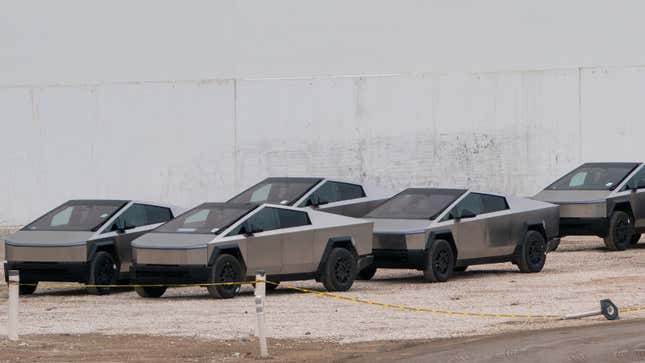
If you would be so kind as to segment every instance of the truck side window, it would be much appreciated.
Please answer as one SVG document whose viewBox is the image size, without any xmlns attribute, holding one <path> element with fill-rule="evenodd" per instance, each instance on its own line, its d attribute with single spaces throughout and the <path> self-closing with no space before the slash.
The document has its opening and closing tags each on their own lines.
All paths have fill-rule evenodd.
<svg viewBox="0 0 645 363">
<path fill-rule="evenodd" d="M 366 196 L 362 186 L 355 184 L 327 181 L 309 196 L 309 197 L 301 206 L 319 205 L 358 198 L 362 198 Z"/>
<path fill-rule="evenodd" d="M 285 209 L 278 209 L 278 214 L 280 221 L 280 228 L 289 228 L 307 225 L 310 225 L 311 223 L 308 216 L 306 212 L 303 212 Z"/>
<path fill-rule="evenodd" d="M 446 220 L 455 219 L 455 216 L 460 215 L 465 209 L 477 215 L 482 214 L 483 210 L 484 210 L 481 195 L 476 193 L 471 193 L 462 200 L 457 204 L 449 214 Z"/>
<path fill-rule="evenodd" d="M 140 204 L 133 204 L 114 221 L 109 227 L 104 230 L 104 232 L 109 232 L 116 231 L 120 229 L 128 229 L 148 225 L 166 222 L 172 219 L 172 213 L 169 208 L 148 205 Z"/>
<path fill-rule="evenodd" d="M 171 210 L 169 208 L 149 205 L 145 205 L 146 219 L 146 224 L 152 224 L 163 223 L 168 221 L 173 218 Z"/>
<path fill-rule="evenodd" d="M 645 167 L 644 167 L 631 178 L 625 186 L 623 190 L 638 189 L 640 189 L 645 188 Z"/>
<path fill-rule="evenodd" d="M 481 194 L 483 209 L 483 213 L 491 213 L 509 209 L 508 202 L 507 204 L 506 198 L 499 196 L 489 195 L 485 194 Z"/>
<path fill-rule="evenodd" d="M 243 230 L 249 233 L 256 233 L 274 230 L 280 228 L 280 222 L 276 208 L 269 207 L 265 207 L 232 230 L 227 236 L 232 236 L 242 234 Z"/>
</svg>

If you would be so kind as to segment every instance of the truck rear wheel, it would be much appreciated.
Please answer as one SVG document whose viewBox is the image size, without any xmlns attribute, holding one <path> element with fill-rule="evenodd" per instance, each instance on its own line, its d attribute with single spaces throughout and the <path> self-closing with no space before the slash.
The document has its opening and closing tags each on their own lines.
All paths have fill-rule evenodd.
<svg viewBox="0 0 645 363">
<path fill-rule="evenodd" d="M 533 273 L 541 271 L 546 261 L 547 244 L 545 238 L 539 231 L 529 230 L 526 234 L 523 241 L 519 247 L 518 255 L 516 259 L 517 264 L 521 272 L 526 273 Z"/>
<path fill-rule="evenodd" d="M 427 260 L 424 272 L 424 278 L 426 282 L 446 282 L 453 274 L 455 261 L 453 249 L 447 241 L 439 239 L 436 239 L 427 253 Z"/>
<path fill-rule="evenodd" d="M 242 266 L 237 258 L 228 254 L 223 254 L 218 256 L 213 265 L 209 283 L 236 282 L 241 282 L 244 277 Z M 207 290 L 212 297 L 219 299 L 225 299 L 232 298 L 238 295 L 241 288 L 241 284 L 226 284 L 224 285 L 215 285 L 207 286 Z"/>
<path fill-rule="evenodd" d="M 88 285 L 114 285 L 117 283 L 118 273 L 116 263 L 114 259 L 110 253 L 103 251 L 99 251 L 95 255 L 90 264 L 90 270 L 89 274 Z M 87 289 L 90 294 L 101 295 L 109 294 L 112 291 L 110 287 L 91 286 Z"/>
<path fill-rule="evenodd" d="M 162 296 L 166 291 L 168 287 L 156 286 L 139 286 L 134 288 L 137 294 L 141 297 L 148 298 L 158 298 Z"/>
<path fill-rule="evenodd" d="M 323 268 L 322 277 L 323 284 L 328 291 L 346 291 L 350 289 L 357 275 L 357 262 L 356 258 L 352 252 L 345 248 L 339 247 L 332 249 Z"/>
<path fill-rule="evenodd" d="M 615 211 L 612 215 L 609 221 L 608 235 L 604 239 L 605 244 L 608 249 L 612 251 L 621 251 L 627 249 L 630 245 L 632 240 L 634 227 L 633 220 L 629 214 L 622 211 Z"/>
</svg>

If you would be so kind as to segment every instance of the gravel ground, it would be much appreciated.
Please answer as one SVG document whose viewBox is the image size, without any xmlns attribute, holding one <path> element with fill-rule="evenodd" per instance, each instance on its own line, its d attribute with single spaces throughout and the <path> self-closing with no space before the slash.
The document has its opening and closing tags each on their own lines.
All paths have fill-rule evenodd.
<svg viewBox="0 0 645 363">
<path fill-rule="evenodd" d="M 386 303 L 477 312 L 547 314 L 563 314 L 597 309 L 599 299 L 610 298 L 619 306 L 645 305 L 645 243 L 641 243 L 637 248 L 621 252 L 607 252 L 599 239 L 565 241 L 557 252 L 550 254 L 543 273 L 522 275 L 512 264 L 500 264 L 475 266 L 446 283 L 434 284 L 423 283 L 421 272 L 406 270 L 380 270 L 372 282 L 357 282 L 351 291 L 342 294 Z M 243 339 L 253 332 L 255 322 L 252 290 L 247 286 L 238 298 L 227 300 L 212 300 L 203 288 L 179 288 L 170 290 L 160 299 L 141 299 L 131 290 L 107 296 L 90 296 L 79 285 L 71 287 L 40 287 L 35 295 L 21 298 L 21 334 L 138 334 L 195 337 L 202 339 Z M 298 338 L 344 342 L 411 339 L 427 339 L 500 333 L 512 331 L 597 323 L 604 318 L 592 318 L 574 322 L 497 318 L 466 317 L 397 310 L 297 292 L 281 288 L 267 297 L 266 312 L 270 338 Z M 0 336 L 6 333 L 6 289 L 4 285 L 0 292 Z M 322 286 L 312 280 L 292 284 L 322 291 Z M 644 318 L 645 311 L 624 314 L 624 319 Z"/>
</svg>

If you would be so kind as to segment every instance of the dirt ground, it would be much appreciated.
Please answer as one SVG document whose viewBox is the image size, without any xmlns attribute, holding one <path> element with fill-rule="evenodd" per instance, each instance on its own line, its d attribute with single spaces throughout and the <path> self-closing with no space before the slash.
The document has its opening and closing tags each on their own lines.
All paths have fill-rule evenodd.
<svg viewBox="0 0 645 363">
<path fill-rule="evenodd" d="M 620 307 L 645 304 L 645 243 L 624 252 L 606 252 L 601 240 L 566 240 L 557 252 L 550 254 L 543 273 L 522 275 L 513 264 L 473 266 L 447 283 L 435 284 L 423 283 L 421 272 L 405 270 L 380 270 L 373 281 L 356 283 L 352 291 L 340 294 L 384 303 L 475 312 L 549 314 L 558 315 L 597 309 L 601 298 L 610 298 Z M 88 296 L 79 284 L 68 287 L 41 286 L 33 296 L 21 297 L 20 334 L 28 337 L 21 342 L 55 346 L 60 338 L 73 345 L 74 339 L 127 341 L 140 347 L 148 346 L 149 340 L 178 344 L 187 341 L 209 346 L 233 345 L 226 353 L 246 354 L 242 347 L 236 348 L 234 343 L 248 341 L 255 327 L 254 302 L 251 287 L 245 287 L 241 296 L 230 300 L 212 300 L 203 288 L 173 288 L 161 299 L 141 299 L 131 289 L 107 296 Z M 454 337 L 468 337 L 522 331 L 589 325 L 603 321 L 602 317 L 589 318 L 582 321 L 562 321 L 558 320 L 468 317 L 398 310 L 298 292 L 280 287 L 276 292 L 268 295 L 266 307 L 268 334 L 276 344 L 285 344 L 285 349 L 306 352 L 305 345 L 312 341 L 321 346 L 340 347 L 318 352 L 323 355 L 332 352 L 344 354 L 346 346 L 350 357 L 364 349 L 380 349 L 387 341 L 395 345 Z M 6 286 L 0 287 L 0 336 L 6 335 Z M 313 281 L 303 281 L 292 285 L 323 291 L 322 286 Z M 623 320 L 645 319 L 645 311 L 623 314 Z M 87 354 L 107 354 L 87 348 Z M 192 358 L 187 347 L 186 360 Z M 201 356 L 194 359 L 202 362 L 205 357 Z"/>
<path fill-rule="evenodd" d="M 538 332 L 505 333 L 492 336 L 480 336 L 465 338 L 439 339 L 424 341 L 382 341 L 342 344 L 334 342 L 299 339 L 269 339 L 270 358 L 262 361 L 275 362 L 342 362 L 365 363 L 394 362 L 527 362 L 642 362 L 645 358 L 645 320 L 627 320 L 629 321 L 606 322 L 584 327 L 572 327 L 542 330 Z M 39 335 L 23 337 L 23 342 L 0 341 L 0 362 L 11 361 L 48 362 L 147 362 L 170 361 L 199 362 L 258 362 L 258 346 L 255 340 L 240 340 L 218 341 L 178 337 L 168 337 L 133 335 L 109 335 L 87 334 L 83 335 Z"/>
</svg>

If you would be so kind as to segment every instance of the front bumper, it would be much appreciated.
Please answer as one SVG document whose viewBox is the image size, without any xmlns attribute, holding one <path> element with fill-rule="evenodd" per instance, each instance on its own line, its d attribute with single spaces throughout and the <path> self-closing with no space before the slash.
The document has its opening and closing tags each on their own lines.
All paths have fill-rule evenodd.
<svg viewBox="0 0 645 363">
<path fill-rule="evenodd" d="M 169 248 L 165 249 L 159 248 L 149 248 L 133 247 L 132 251 L 133 255 L 133 261 L 140 265 L 144 265 L 175 266 L 175 265 L 182 266 L 186 265 L 191 266 L 202 266 L 207 264 L 208 258 L 208 251 L 206 247 L 202 248 L 181 249 Z"/>
<path fill-rule="evenodd" d="M 7 261 L 4 264 L 5 282 L 8 280 L 8 270 L 19 270 L 20 282 L 38 282 L 42 281 L 65 282 L 72 282 L 87 283 L 89 275 L 89 266 L 87 263 L 75 262 L 67 262 L 63 263 L 51 262 L 15 262 Z"/>
<path fill-rule="evenodd" d="M 42 246 L 20 245 L 5 243 L 5 257 L 7 261 L 15 261 L 41 263 L 86 263 L 88 254 L 86 244 L 54 246 Z"/>
<path fill-rule="evenodd" d="M 560 218 L 583 218 L 587 219 L 600 218 L 607 218 L 607 203 L 603 201 L 604 202 L 580 203 L 557 203 L 560 207 Z"/>
</svg>

